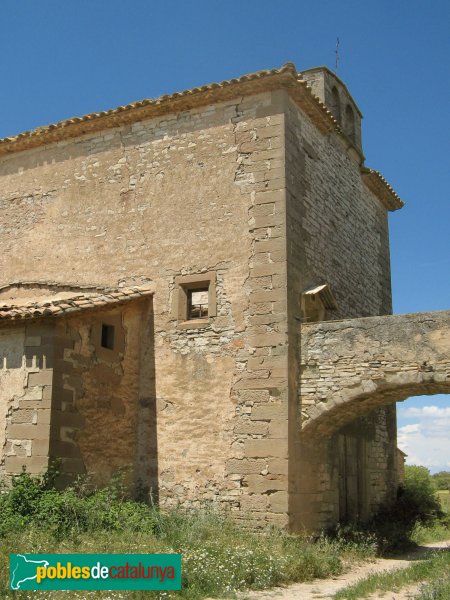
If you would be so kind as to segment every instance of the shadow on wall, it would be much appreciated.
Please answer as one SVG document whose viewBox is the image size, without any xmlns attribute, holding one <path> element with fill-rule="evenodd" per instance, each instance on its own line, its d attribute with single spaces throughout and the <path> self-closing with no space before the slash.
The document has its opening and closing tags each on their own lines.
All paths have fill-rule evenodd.
<svg viewBox="0 0 450 600">
<path fill-rule="evenodd" d="M 137 461 L 137 475 L 135 485 L 136 499 L 158 504 L 159 500 L 158 469 L 157 411 L 156 388 L 154 317 L 152 302 L 147 315 L 147 325 L 142 336 L 140 359 L 140 375 L 138 434 L 137 446 L 138 450 Z"/>
</svg>

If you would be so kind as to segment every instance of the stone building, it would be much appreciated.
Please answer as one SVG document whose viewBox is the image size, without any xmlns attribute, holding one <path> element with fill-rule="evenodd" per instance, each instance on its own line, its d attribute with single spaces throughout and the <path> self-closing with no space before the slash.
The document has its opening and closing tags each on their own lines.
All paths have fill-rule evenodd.
<svg viewBox="0 0 450 600">
<path fill-rule="evenodd" d="M 126 471 L 131 488 L 158 498 L 162 506 L 213 503 L 243 517 L 295 529 L 324 527 L 344 518 L 366 518 L 379 504 L 395 497 L 397 481 L 395 402 L 415 394 L 449 391 L 448 313 L 391 316 L 388 213 L 403 206 L 400 199 L 379 173 L 365 166 L 361 140 L 361 114 L 343 82 L 325 67 L 299 73 L 291 63 L 280 68 L 72 119 L 0 141 L 0 473 L 6 477 L 23 469 L 38 474 L 55 456 L 61 460 L 60 486 L 86 472 L 101 486 L 118 470 Z"/>
</svg>

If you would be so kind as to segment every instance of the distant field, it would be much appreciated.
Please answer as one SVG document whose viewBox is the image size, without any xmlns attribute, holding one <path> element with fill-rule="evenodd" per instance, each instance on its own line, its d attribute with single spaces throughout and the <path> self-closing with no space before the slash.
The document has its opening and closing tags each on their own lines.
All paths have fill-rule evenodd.
<svg viewBox="0 0 450 600">
<path fill-rule="evenodd" d="M 443 510 L 450 513 L 450 490 L 441 490 L 436 492 L 437 495 L 441 503 Z"/>
</svg>

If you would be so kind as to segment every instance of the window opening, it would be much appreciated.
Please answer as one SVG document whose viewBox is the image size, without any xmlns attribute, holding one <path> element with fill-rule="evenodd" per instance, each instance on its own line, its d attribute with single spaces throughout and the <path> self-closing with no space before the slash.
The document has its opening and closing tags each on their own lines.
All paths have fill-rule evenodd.
<svg viewBox="0 0 450 600">
<path fill-rule="evenodd" d="M 346 120 L 346 132 L 350 139 L 355 143 L 355 121 L 354 112 L 350 105 L 347 105 L 345 114 Z"/>
<path fill-rule="evenodd" d="M 208 318 L 208 298 L 209 292 L 208 288 L 200 289 L 188 290 L 188 311 L 187 320 L 198 319 Z"/>
<path fill-rule="evenodd" d="M 341 121 L 340 99 L 338 91 L 336 87 L 332 87 L 332 112 L 336 119 L 340 124 Z"/>
<path fill-rule="evenodd" d="M 105 324 L 102 324 L 101 335 L 101 347 L 112 350 L 114 347 L 114 326 Z"/>
</svg>

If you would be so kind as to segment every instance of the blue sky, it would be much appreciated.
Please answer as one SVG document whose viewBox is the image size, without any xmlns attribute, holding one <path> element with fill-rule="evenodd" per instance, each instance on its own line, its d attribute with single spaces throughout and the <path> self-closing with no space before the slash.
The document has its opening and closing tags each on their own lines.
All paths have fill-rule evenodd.
<svg viewBox="0 0 450 600">
<path fill-rule="evenodd" d="M 323 64 L 334 70 L 336 37 L 340 38 L 339 76 L 345 81 L 364 115 L 363 142 L 367 165 L 380 170 L 406 202 L 406 207 L 390 216 L 394 313 L 450 309 L 449 197 L 450 181 L 450 133 L 448 113 L 450 102 L 450 2 L 446 0 L 381 0 L 370 2 L 349 0 L 313 2 L 298 0 L 243 0 L 237 3 L 197 0 L 186 1 L 116 0 L 2 0 L 0 8 L 0 39 L 1 73 L 0 96 L 0 138 L 68 117 L 105 109 L 146 97 L 151 97 L 276 66 L 292 60 L 300 70 Z M 450 426 L 450 397 L 433 396 L 406 401 L 399 408 L 400 438 L 410 456 L 433 469 L 450 468 L 450 443 L 441 423 Z M 445 412 L 423 411 L 423 406 L 433 406 Z M 432 466 L 431 456 L 441 457 L 441 463 Z"/>
</svg>

